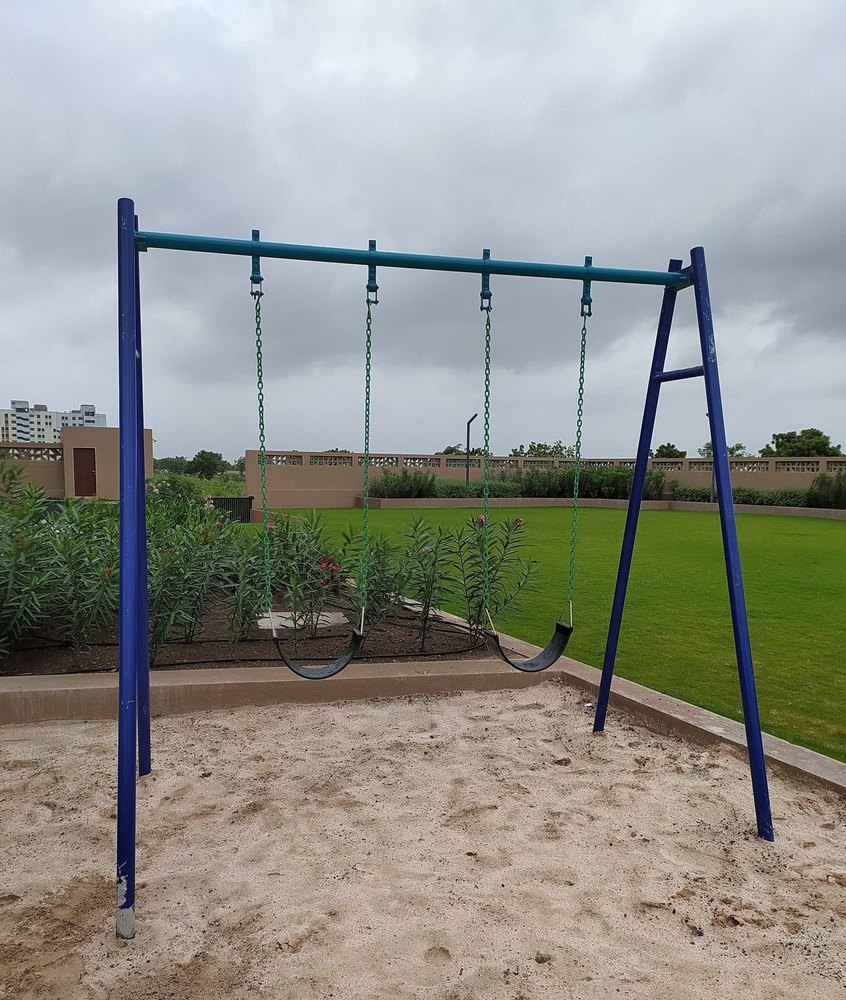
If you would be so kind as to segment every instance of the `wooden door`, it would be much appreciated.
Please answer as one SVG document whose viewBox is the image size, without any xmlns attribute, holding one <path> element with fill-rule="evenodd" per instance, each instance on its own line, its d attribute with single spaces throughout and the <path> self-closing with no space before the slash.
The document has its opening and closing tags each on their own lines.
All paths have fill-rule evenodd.
<svg viewBox="0 0 846 1000">
<path fill-rule="evenodd" d="M 73 448 L 74 490 L 74 495 L 78 497 L 93 497 L 97 496 L 96 473 L 96 450 L 92 448 Z"/>
</svg>

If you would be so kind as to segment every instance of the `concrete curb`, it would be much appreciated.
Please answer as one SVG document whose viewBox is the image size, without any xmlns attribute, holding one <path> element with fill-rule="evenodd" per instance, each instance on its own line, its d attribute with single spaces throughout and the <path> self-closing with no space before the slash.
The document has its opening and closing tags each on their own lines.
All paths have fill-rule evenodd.
<svg viewBox="0 0 846 1000">
<path fill-rule="evenodd" d="M 338 676 L 318 682 L 301 679 L 280 666 L 158 671 L 151 674 L 151 710 L 154 717 L 245 706 L 407 697 L 415 695 L 525 688 L 551 680 L 576 686 L 593 699 L 598 691 L 600 670 L 563 656 L 557 665 L 541 673 L 528 674 L 511 668 L 498 659 L 391 663 L 353 663 Z M 0 725 L 74 719 L 117 719 L 117 673 L 75 675 L 0 677 Z M 722 742 L 745 756 L 746 746 L 744 725 L 618 677 L 612 686 L 611 709 L 628 714 L 651 731 L 684 736 L 702 745 Z M 768 766 L 783 773 L 815 783 L 846 796 L 846 764 L 766 734 L 763 743 Z M 535 656 L 540 648 L 511 637 L 499 636 L 504 646 L 518 655 Z"/>
</svg>

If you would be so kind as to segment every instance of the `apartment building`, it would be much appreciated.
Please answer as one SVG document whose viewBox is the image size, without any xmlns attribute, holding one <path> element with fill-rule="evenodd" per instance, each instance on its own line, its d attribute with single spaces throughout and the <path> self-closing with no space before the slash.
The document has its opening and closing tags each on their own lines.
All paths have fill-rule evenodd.
<svg viewBox="0 0 846 1000">
<path fill-rule="evenodd" d="M 61 441 L 61 431 L 63 427 L 106 427 L 106 415 L 97 413 L 93 404 L 81 404 L 79 408 L 69 411 L 49 411 L 44 403 L 31 406 L 27 400 L 11 400 L 11 409 L 0 409 L 0 442 L 29 442 L 39 444 L 53 444 Z"/>
</svg>

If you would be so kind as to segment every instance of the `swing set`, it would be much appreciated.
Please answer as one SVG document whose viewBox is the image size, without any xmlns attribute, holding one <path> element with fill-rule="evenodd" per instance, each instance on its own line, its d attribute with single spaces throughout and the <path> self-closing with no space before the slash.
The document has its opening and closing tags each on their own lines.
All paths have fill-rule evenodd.
<svg viewBox="0 0 846 1000">
<path fill-rule="evenodd" d="M 518 670 L 536 673 L 559 660 L 572 633 L 587 326 L 592 310 L 593 281 L 660 286 L 664 289 L 643 414 L 594 719 L 594 731 L 604 730 L 660 387 L 667 382 L 699 377 L 704 379 L 732 623 L 758 835 L 769 842 L 774 836 L 741 570 L 705 258 L 702 247 L 692 249 L 688 266 L 675 258 L 664 271 L 596 267 L 588 256 L 583 266 L 492 259 L 487 248 L 480 259 L 377 251 L 374 239 L 366 250 L 263 242 L 255 229 L 251 241 L 140 231 L 132 199 L 118 201 L 119 397 L 120 427 L 120 602 L 116 932 L 123 939 L 135 935 L 135 890 L 136 778 L 151 771 L 144 443 L 139 254 L 154 248 L 252 257 L 250 293 L 254 301 L 263 541 L 264 593 L 273 643 L 284 665 L 301 677 L 317 681 L 337 674 L 350 663 L 363 642 L 366 618 L 369 536 L 370 399 L 372 351 L 372 307 L 378 303 L 377 267 L 472 273 L 481 275 L 480 309 L 485 315 L 485 360 L 483 512 L 480 522 L 482 554 L 482 613 L 489 623 L 484 635 L 500 657 Z M 365 385 L 362 540 L 359 577 L 359 622 L 338 658 L 322 666 L 306 666 L 285 653 L 272 610 L 273 586 L 269 543 L 261 313 L 263 257 L 366 266 Z M 488 548 L 490 477 L 491 274 L 575 280 L 582 282 L 580 355 L 573 498 L 566 609 L 570 621 L 557 620 L 550 642 L 535 658 L 514 659 L 502 645 L 489 612 L 490 562 Z M 677 293 L 693 287 L 702 363 L 684 369 L 664 370 Z"/>
</svg>

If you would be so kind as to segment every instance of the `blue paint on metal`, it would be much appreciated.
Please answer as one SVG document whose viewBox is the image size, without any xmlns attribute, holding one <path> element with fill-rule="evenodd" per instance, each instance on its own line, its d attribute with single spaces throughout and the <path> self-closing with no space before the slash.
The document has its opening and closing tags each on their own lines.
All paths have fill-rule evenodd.
<svg viewBox="0 0 846 1000">
<path fill-rule="evenodd" d="M 704 373 L 704 369 L 702 365 L 659 373 L 653 377 L 661 383 L 687 379 L 695 377 L 701 377 Z"/>
<path fill-rule="evenodd" d="M 732 622 L 739 676 L 758 834 L 763 839 L 771 841 L 774 837 L 750 644 L 730 479 L 730 474 L 704 253 L 701 247 L 691 250 L 691 266 L 686 270 L 694 289 L 703 365 L 669 372 L 663 371 L 677 290 L 669 285 L 665 291 L 646 399 L 609 627 L 594 723 L 594 732 L 604 729 L 623 613 L 626 590 L 631 567 L 638 519 L 660 388 L 663 382 L 702 375 L 704 379 L 713 447 L 723 545 L 728 581 Z M 670 268 L 681 268 L 681 261 L 671 261 Z"/>
<path fill-rule="evenodd" d="M 658 403 L 663 367 L 665 363 L 677 292 L 675 288 L 668 286 L 664 293 L 657 331 L 637 452 L 630 499 L 628 506 L 610 619 L 593 728 L 595 732 L 604 730 L 628 583 L 634 550 L 639 515 Z M 669 266 L 671 272 L 681 272 L 682 262 L 673 259 Z"/>
<path fill-rule="evenodd" d="M 690 271 L 694 289 L 712 445 L 717 493 L 735 647 L 758 831 L 760 838 L 770 841 L 774 839 L 771 810 L 754 674 L 730 476 L 730 470 L 719 379 L 709 289 L 703 248 L 692 249 Z"/>
<path fill-rule="evenodd" d="M 684 288 L 690 284 L 685 272 L 674 273 L 659 271 L 593 267 L 545 263 L 413 254 L 340 248 L 249 241 L 141 231 L 135 235 L 138 250 L 163 249 L 249 256 L 259 253 L 263 257 L 320 262 L 472 273 L 567 279 L 665 286 Z"/>
<path fill-rule="evenodd" d="M 152 768 L 151 756 L 150 694 L 147 571 L 145 488 L 146 474 L 144 437 L 140 287 L 140 273 L 137 249 L 134 253 L 136 321 L 136 387 L 135 392 L 138 434 L 136 441 L 137 481 L 140 494 L 136 512 L 137 522 L 138 593 L 137 616 L 136 684 L 137 700 L 138 773 L 142 776 L 150 773 Z M 133 224 L 137 230 L 137 216 Z"/>
<path fill-rule="evenodd" d="M 136 668 L 139 645 L 137 612 L 141 599 L 139 572 L 139 521 L 138 402 L 137 398 L 139 383 L 137 325 L 138 317 L 134 206 L 130 199 L 120 199 L 118 206 L 118 288 L 119 310 L 120 529 L 119 582 L 120 596 L 117 833 L 117 902 L 116 927 L 120 936 L 133 936 L 134 930 L 135 878 L 137 674 Z"/>
</svg>

